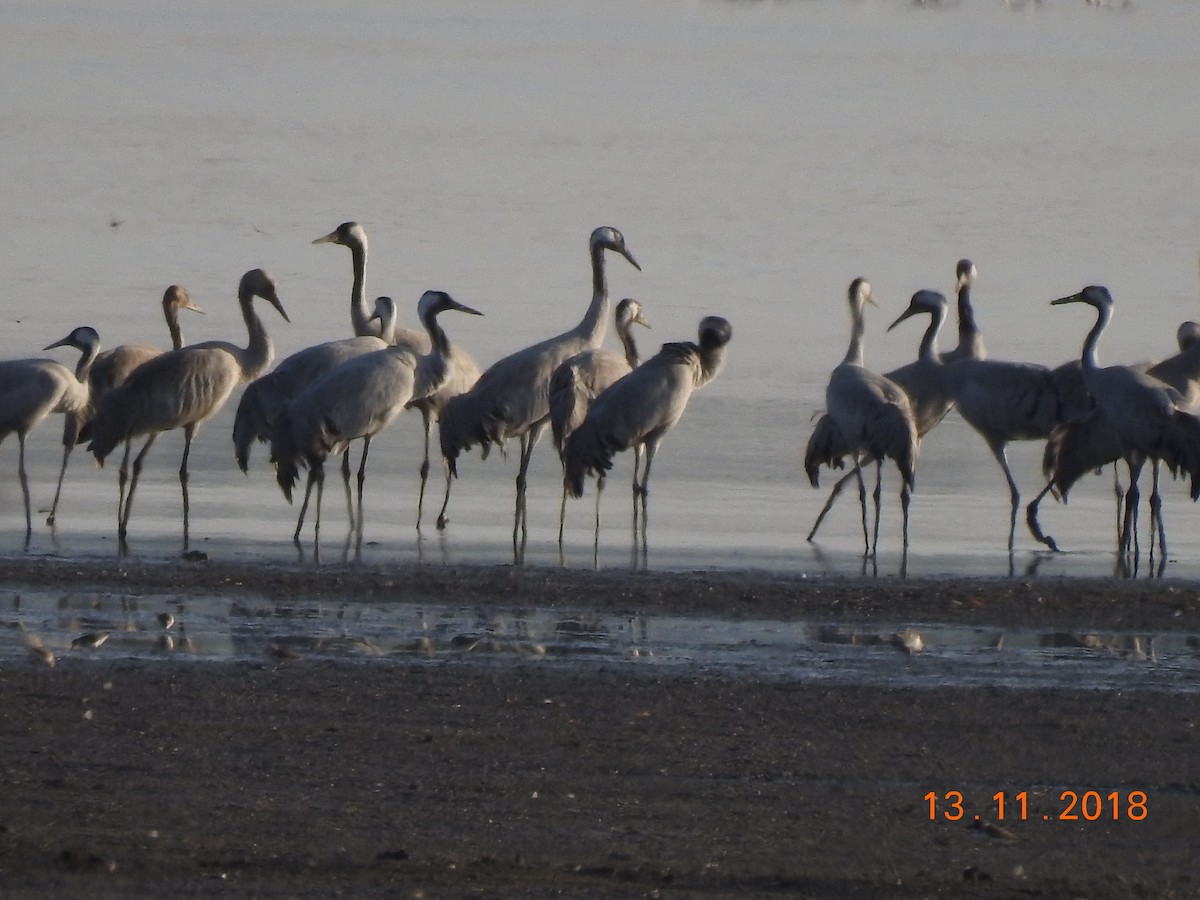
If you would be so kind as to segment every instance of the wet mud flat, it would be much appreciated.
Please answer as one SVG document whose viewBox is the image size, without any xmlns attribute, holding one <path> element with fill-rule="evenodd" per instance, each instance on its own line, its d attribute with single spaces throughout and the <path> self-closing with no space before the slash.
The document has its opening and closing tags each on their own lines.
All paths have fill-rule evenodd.
<svg viewBox="0 0 1200 900">
<path fill-rule="evenodd" d="M 144 659 L 71 652 L 49 667 L 31 657 L 0 663 L 0 890 L 10 896 L 551 896 L 1194 896 L 1200 889 L 1194 846 L 1200 827 L 1200 694 L 1163 691 L 864 686 L 604 664 L 576 667 L 464 654 L 450 663 L 408 658 Z M 853 607 L 855 621 L 869 621 L 880 610 L 937 622 L 948 609 L 1028 626 L 1197 629 L 1196 588 L 1190 584 L 947 582 L 939 586 L 847 581 L 816 586 L 756 575 L 581 573 L 497 569 L 316 572 L 265 567 L 257 573 L 134 563 L 112 572 L 107 562 L 43 565 L 49 579 L 24 569 L 6 583 L 106 585 L 121 590 L 307 591 L 361 597 L 387 591 L 561 602 L 714 612 L 753 602 L 755 614 L 804 615 L 833 601 Z"/>
</svg>

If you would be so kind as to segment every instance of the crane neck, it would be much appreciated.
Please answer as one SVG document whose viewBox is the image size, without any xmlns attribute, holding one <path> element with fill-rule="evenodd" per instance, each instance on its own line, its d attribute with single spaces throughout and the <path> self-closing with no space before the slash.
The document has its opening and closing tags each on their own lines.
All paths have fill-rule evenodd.
<svg viewBox="0 0 1200 900">
<path fill-rule="evenodd" d="M 249 336 L 249 343 L 246 349 L 236 356 L 242 372 L 242 382 L 254 381 L 268 370 L 274 358 L 274 346 L 264 326 L 253 305 L 254 294 L 246 292 L 239 292 L 239 303 Z"/>
<path fill-rule="evenodd" d="M 177 306 L 173 305 L 164 305 L 164 315 L 170 336 L 173 350 L 180 350 L 184 345 L 184 341 L 179 320 L 179 311 Z"/>
<path fill-rule="evenodd" d="M 429 310 L 422 317 L 422 322 L 431 340 L 431 353 L 418 358 L 418 364 L 416 368 L 413 395 L 414 400 L 427 397 L 437 392 L 443 386 L 449 375 L 449 357 L 452 351 L 449 339 L 437 320 L 438 310 Z"/>
<path fill-rule="evenodd" d="M 971 286 L 969 281 L 965 281 L 958 289 L 957 306 L 959 352 L 969 352 L 974 357 L 974 349 L 980 339 L 980 332 L 976 322 L 970 296 Z"/>
<path fill-rule="evenodd" d="M 937 351 L 937 343 L 939 334 L 947 317 L 947 310 L 944 303 L 931 312 L 930 322 L 922 338 L 919 348 L 918 359 L 928 363 L 940 364 L 941 359 Z"/>
<path fill-rule="evenodd" d="M 863 339 L 865 327 L 862 301 L 856 298 L 851 301 L 852 325 L 850 343 L 846 354 L 843 360 L 843 364 L 859 366 L 864 365 L 863 344 Z"/>
<path fill-rule="evenodd" d="M 365 242 L 355 242 L 348 244 L 352 258 L 353 280 L 351 298 L 351 318 L 355 336 L 375 336 L 379 333 L 371 323 L 371 311 L 368 307 L 365 295 L 365 276 L 368 250 Z"/>
<path fill-rule="evenodd" d="M 635 369 L 639 364 L 640 358 L 638 349 L 632 333 L 632 325 L 628 324 L 620 324 L 617 329 L 619 338 L 623 347 L 625 358 L 627 363 L 631 369 Z"/>
<path fill-rule="evenodd" d="M 586 313 L 577 330 L 587 341 L 590 347 L 598 347 L 603 341 L 607 330 L 608 314 L 608 291 L 605 266 L 605 249 L 602 245 L 596 244 L 590 247 L 591 262 L 593 278 L 593 296 Z"/>
<path fill-rule="evenodd" d="M 726 344 L 715 347 L 702 347 L 699 355 L 701 370 L 701 376 L 696 387 L 704 387 L 718 376 L 724 367 L 726 358 Z"/>
<path fill-rule="evenodd" d="M 81 348 L 81 356 L 75 368 L 74 372 L 76 380 L 82 385 L 87 386 L 89 382 L 89 376 L 91 368 L 99 352 L 99 344 L 87 344 Z"/>
<path fill-rule="evenodd" d="M 1112 305 L 1101 305 L 1097 307 L 1097 320 L 1087 336 L 1083 346 L 1081 364 L 1084 371 L 1094 371 L 1099 369 L 1097 351 L 1097 346 L 1101 335 L 1109 323 L 1112 315 Z"/>
</svg>

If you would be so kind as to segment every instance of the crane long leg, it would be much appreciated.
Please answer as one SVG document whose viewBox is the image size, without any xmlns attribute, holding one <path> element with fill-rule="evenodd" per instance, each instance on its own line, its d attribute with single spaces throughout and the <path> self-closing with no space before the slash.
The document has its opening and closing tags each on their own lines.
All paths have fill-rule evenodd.
<svg viewBox="0 0 1200 900">
<path fill-rule="evenodd" d="M 316 508 L 314 520 L 314 552 L 319 552 L 321 514 L 321 510 L 323 495 L 324 475 L 325 477 L 323 462 L 319 462 L 312 466 L 311 473 L 314 476 L 316 484 Z"/>
<path fill-rule="evenodd" d="M 1116 499 L 1116 527 L 1118 545 L 1121 540 L 1123 529 L 1123 515 L 1124 493 L 1119 477 L 1119 463 L 1115 462 L 1113 470 L 1114 477 L 1113 482 L 1114 492 Z"/>
<path fill-rule="evenodd" d="M 423 418 L 424 436 L 424 451 L 423 460 L 420 470 L 420 484 L 418 502 L 417 529 L 419 532 L 423 513 L 423 501 L 430 469 L 430 442 L 432 423 L 432 413 L 428 408 L 423 406 L 421 412 Z M 561 542 L 561 526 L 560 528 L 560 544 Z"/>
<path fill-rule="evenodd" d="M 124 451 L 118 475 L 119 492 L 118 515 L 119 532 L 124 521 L 124 511 L 126 503 L 126 490 L 129 477 L 129 466 L 132 443 L 129 439 L 124 444 Z"/>
<path fill-rule="evenodd" d="M 859 468 L 857 464 L 852 470 L 842 475 L 834 485 L 823 507 L 819 513 L 806 539 L 810 543 L 815 542 L 815 536 L 824 519 L 829 512 L 849 480 L 859 474 Z"/>
<path fill-rule="evenodd" d="M 351 486 L 351 472 L 349 456 L 350 447 L 348 442 L 342 454 L 342 475 L 350 530 L 355 529 L 355 511 Z"/>
<path fill-rule="evenodd" d="M 869 534 L 867 505 L 867 491 L 866 484 L 863 478 L 861 464 L 856 462 L 854 473 L 856 474 L 861 515 L 862 527 L 864 542 L 864 556 L 871 556 L 871 546 Z"/>
<path fill-rule="evenodd" d="M 351 523 L 352 528 L 357 528 L 357 532 L 361 535 L 363 524 L 363 488 L 365 480 L 365 472 L 371 439 L 369 435 L 363 438 L 363 449 L 359 469 L 357 475 L 357 501 L 358 505 L 357 520 L 357 527 L 353 519 Z"/>
<path fill-rule="evenodd" d="M 128 524 L 131 514 L 134 495 L 141 473 L 144 459 L 157 437 L 157 433 L 150 435 L 142 449 L 134 458 L 128 491 L 125 498 L 124 507 L 121 513 L 118 532 L 119 541 L 123 544 L 126 540 Z"/>
<path fill-rule="evenodd" d="M 51 510 L 46 520 L 46 524 L 52 527 L 56 524 L 56 513 L 59 502 L 65 474 L 70 456 L 73 449 L 74 443 L 68 443 L 64 441 L 64 445 L 63 456 L 54 497 Z"/>
<path fill-rule="evenodd" d="M 1123 525 L 1121 539 L 1119 543 L 1119 552 L 1128 555 L 1131 551 L 1136 557 L 1140 551 L 1140 546 L 1136 526 L 1136 522 L 1140 498 L 1140 490 L 1138 486 L 1142 464 L 1141 460 L 1127 459 L 1126 461 L 1129 472 L 1130 483 L 1126 492 Z"/>
<path fill-rule="evenodd" d="M 1059 548 L 1052 537 L 1044 534 L 1038 520 L 1038 508 L 1043 497 L 1053 489 L 1052 481 L 1044 487 L 1027 507 L 1026 520 L 1028 528 L 1035 539 L 1048 546 L 1050 550 L 1057 552 Z"/>
<path fill-rule="evenodd" d="M 989 441 L 988 445 L 995 458 L 1003 470 L 1010 492 L 1011 507 L 1010 524 L 1007 547 L 1010 554 L 1014 551 L 1015 530 L 1018 513 L 1020 506 L 1020 496 L 1018 488 L 1008 463 L 1006 453 L 1006 443 L 1002 442 Z"/>
<path fill-rule="evenodd" d="M 188 464 L 191 446 L 195 430 L 195 425 L 188 425 L 184 427 L 185 440 L 184 449 L 179 474 L 179 478 L 181 487 L 183 507 L 183 537 L 184 549 L 188 549 L 189 539 L 189 525 L 190 513 L 188 483 L 189 479 Z"/>
<path fill-rule="evenodd" d="M 30 494 L 25 464 L 25 432 L 18 432 L 19 450 L 19 475 L 23 494 L 26 524 L 26 541 L 28 542 L 32 533 Z"/>
<path fill-rule="evenodd" d="M 436 525 L 438 530 L 445 530 L 448 523 L 447 511 L 450 498 L 452 480 L 454 476 L 448 466 L 446 468 L 446 482 L 444 498 L 439 514 Z"/>
<path fill-rule="evenodd" d="M 568 492 L 566 482 L 564 477 L 560 507 L 560 517 L 558 537 L 558 542 L 561 549 L 564 539 L 565 515 L 567 500 L 567 496 Z"/>
<path fill-rule="evenodd" d="M 1156 459 L 1151 462 L 1152 468 L 1152 491 L 1150 503 L 1151 511 L 1151 551 L 1153 551 L 1155 534 L 1155 523 L 1157 523 L 1157 535 L 1161 558 L 1165 561 L 1167 552 L 1165 538 L 1165 529 L 1162 518 L 1162 503 L 1159 491 L 1159 461 Z"/>
<path fill-rule="evenodd" d="M 293 541 L 298 544 L 308 507 L 315 480 L 315 469 L 310 466 L 307 478 L 304 498 L 299 513 L 295 530 L 293 536 Z"/>
<path fill-rule="evenodd" d="M 876 484 L 873 492 L 874 512 L 874 520 L 873 537 L 868 555 L 873 558 L 877 558 L 877 546 L 880 526 L 881 510 L 881 500 L 882 492 L 881 488 L 883 460 L 881 458 L 876 460 L 877 473 Z"/>
<path fill-rule="evenodd" d="M 526 499 L 527 474 L 532 454 L 535 447 L 545 426 L 544 422 L 535 424 L 520 436 L 520 452 L 519 469 L 516 481 L 517 494 L 514 527 L 514 547 L 516 546 L 519 530 L 522 547 L 527 538 Z"/>
<path fill-rule="evenodd" d="M 606 483 L 606 480 L 602 472 L 597 480 L 596 491 L 597 489 L 595 512 L 595 524 L 593 550 L 593 562 L 594 566 L 598 566 L 599 539 L 600 529 L 600 508 L 602 493 Z"/>
</svg>

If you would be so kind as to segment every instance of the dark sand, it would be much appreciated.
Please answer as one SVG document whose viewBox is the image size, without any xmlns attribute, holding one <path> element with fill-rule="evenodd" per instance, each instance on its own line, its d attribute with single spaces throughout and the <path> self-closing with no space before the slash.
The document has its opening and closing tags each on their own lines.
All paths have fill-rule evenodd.
<svg viewBox="0 0 1200 900">
<path fill-rule="evenodd" d="M 85 658 L 72 654 L 51 668 L 31 658 L 0 663 L 0 894 L 6 897 L 271 896 L 984 896 L 1191 897 L 1200 895 L 1200 694 L 947 688 L 907 690 L 539 665 L 535 658 L 500 668 L 483 661 L 437 665 L 401 659 L 342 662 L 267 659 L 233 663 Z M 299 568 L 21 559 L 0 562 L 0 586 L 96 589 L 127 593 L 186 592 L 441 601 L 789 618 L 972 623 L 1086 630 L 1200 631 L 1200 586 L 1181 582 L 804 580 L 756 573 L 652 574 L 497 568 Z M 1099 792 L 1103 811 L 1096 821 L 1061 819 L 1064 792 Z M 964 819 L 930 821 L 926 792 L 964 794 Z M 1009 798 L 1001 829 L 992 796 L 1001 790 Z M 1127 803 L 1138 790 L 1146 795 L 1145 820 Z M 1015 816 L 1019 791 L 1027 791 L 1027 819 Z"/>
</svg>

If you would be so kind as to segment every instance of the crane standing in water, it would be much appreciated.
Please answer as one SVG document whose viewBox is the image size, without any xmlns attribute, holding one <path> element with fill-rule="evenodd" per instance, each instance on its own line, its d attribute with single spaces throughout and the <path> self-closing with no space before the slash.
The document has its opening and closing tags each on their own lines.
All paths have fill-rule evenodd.
<svg viewBox="0 0 1200 900">
<path fill-rule="evenodd" d="M 1165 529 L 1162 522 L 1158 477 L 1159 461 L 1166 462 L 1173 471 L 1182 470 L 1192 477 L 1191 494 L 1193 501 L 1200 493 L 1200 421 L 1194 413 L 1194 378 L 1188 375 L 1195 370 L 1198 353 L 1192 349 L 1190 322 L 1179 328 L 1180 354 L 1148 369 L 1125 366 L 1098 366 L 1097 343 L 1111 320 L 1113 303 L 1110 291 L 1099 285 L 1089 285 L 1078 293 L 1053 301 L 1054 305 L 1081 302 L 1097 309 L 1097 320 L 1084 342 L 1081 364 L 1084 381 L 1096 404 L 1091 411 L 1055 431 L 1047 445 L 1046 464 L 1049 483 L 1028 507 L 1027 521 L 1034 536 L 1056 550 L 1056 541 L 1043 534 L 1037 522 L 1037 505 L 1045 494 L 1054 489 L 1064 500 L 1071 487 L 1082 474 L 1108 462 L 1124 458 L 1130 473 L 1118 543 L 1121 555 L 1136 551 L 1136 519 L 1139 500 L 1138 477 L 1146 459 L 1152 460 L 1151 531 L 1156 534 L 1164 561 L 1166 553 Z"/>
<path fill-rule="evenodd" d="M 953 362 L 964 359 L 985 359 L 987 354 L 982 335 L 977 325 L 971 299 L 971 290 L 978 275 L 977 267 L 969 258 L 959 259 L 956 269 L 957 314 L 959 342 L 955 348 L 945 353 L 936 353 L 936 342 L 931 338 L 932 322 L 919 348 L 917 360 L 886 373 L 884 377 L 901 386 L 910 397 L 919 437 L 923 437 L 941 421 L 954 405 L 942 388 L 940 374 L 930 367 L 930 361 L 926 358 L 930 347 L 941 362 Z M 850 478 L 858 478 L 861 513 L 865 524 L 866 518 L 866 494 L 861 475 L 861 465 L 856 465 L 835 483 L 825 504 L 818 515 L 806 539 L 812 543 L 820 526 Z M 828 436 L 832 421 L 818 422 L 817 430 Z M 836 437 L 831 436 L 823 439 L 836 441 Z"/>
<path fill-rule="evenodd" d="M 633 484 L 635 540 L 637 533 L 639 498 L 641 510 L 641 531 L 645 545 L 648 485 L 651 466 L 661 441 L 682 416 L 693 392 L 711 382 L 723 368 L 727 346 L 732 336 L 731 324 L 720 316 L 707 316 L 699 324 L 698 342 L 665 343 L 660 351 L 610 386 L 593 401 L 582 424 L 568 438 L 563 455 L 565 487 L 573 497 L 581 497 L 586 475 L 593 473 L 601 476 L 610 469 L 615 453 L 634 447 L 636 452 L 645 450 L 645 463 L 639 483 L 636 459 Z M 603 488 L 602 476 L 597 483 L 598 494 Z"/>
<path fill-rule="evenodd" d="M 617 306 L 615 316 L 616 331 L 624 349 L 622 354 L 602 348 L 587 350 L 564 361 L 552 375 L 549 398 L 552 434 L 556 448 L 565 467 L 565 445 L 570 436 L 584 421 L 592 402 L 607 388 L 639 365 L 639 352 L 631 329 L 636 323 L 648 328 L 651 324 L 643 317 L 641 303 L 631 298 L 624 298 Z M 559 545 L 563 543 L 567 489 L 564 483 L 560 508 Z M 599 532 L 599 499 L 601 488 L 597 489 L 596 540 Z M 640 466 L 641 444 L 635 447 L 635 470 Z"/>
<path fill-rule="evenodd" d="M 609 304 L 604 251 L 615 251 L 641 270 L 628 249 L 623 235 L 616 228 L 605 226 L 593 230 L 589 242 L 593 288 L 592 299 L 582 320 L 574 328 L 499 360 L 488 368 L 469 391 L 449 400 L 443 409 L 439 425 L 440 446 L 450 477 L 456 477 L 458 455 L 476 444 L 482 445 L 484 457 L 492 445 L 503 447 L 509 438 L 518 438 L 520 445 L 513 538 L 514 553 L 519 559 L 526 534 L 526 479 L 532 452 L 549 419 L 549 395 L 551 375 L 564 360 L 584 350 L 600 346 L 606 333 Z M 448 477 L 446 494 L 438 521 L 439 529 L 445 528 L 451 481 Z"/>
<path fill-rule="evenodd" d="M 63 443 L 64 451 L 53 502 L 46 523 L 54 527 L 64 478 L 70 456 L 75 445 L 90 440 L 90 421 L 99 400 L 105 393 L 121 385 L 137 367 L 163 352 L 158 348 L 150 345 L 133 343 L 119 345 L 111 350 L 98 353 L 88 373 L 90 396 L 88 404 L 82 411 L 64 416 Z M 193 304 L 187 290 L 178 285 L 171 285 L 165 291 L 162 300 L 163 312 L 174 349 L 179 349 L 185 344 L 178 318 L 179 310 L 189 310 L 203 314 L 202 310 Z"/>
<path fill-rule="evenodd" d="M 919 445 L 919 436 L 910 400 L 902 388 L 894 382 L 865 368 L 863 351 L 864 309 L 867 304 L 874 305 L 871 284 L 862 278 L 856 278 L 847 289 L 852 325 L 848 350 L 842 362 L 833 369 L 826 392 L 826 415 L 814 430 L 806 449 L 804 467 L 813 486 L 818 487 L 818 472 L 821 465 L 840 465 L 842 456 L 852 455 L 857 466 L 863 459 L 874 459 L 878 475 L 873 496 L 875 513 L 873 536 L 867 543 L 866 556 L 876 556 L 880 517 L 882 470 L 885 458 L 893 459 L 902 478 L 901 501 L 903 520 L 902 536 L 905 558 L 908 545 L 908 515 Z M 863 525 L 866 540 L 867 523 L 864 506 Z"/>
<path fill-rule="evenodd" d="M 91 326 L 82 326 L 75 329 L 66 337 L 47 346 L 45 350 L 69 345 L 82 353 L 74 372 L 52 359 L 19 359 L 0 362 L 0 441 L 15 431 L 19 444 L 18 470 L 24 501 L 27 545 L 32 535 L 30 492 L 25 464 L 25 436 L 48 415 L 60 412 L 72 417 L 83 414 L 90 403 L 89 372 L 99 348 L 99 336 Z"/>
<path fill-rule="evenodd" d="M 279 484 L 289 502 L 302 464 L 310 469 L 305 501 L 315 481 L 317 492 L 315 540 L 319 542 L 324 460 L 332 453 L 339 452 L 352 440 L 363 438 L 363 452 L 358 474 L 358 513 L 352 520 L 361 536 L 363 489 L 367 457 L 372 437 L 390 424 L 412 401 L 431 394 L 441 386 L 447 376 L 450 341 L 436 320 L 439 314 L 449 309 L 480 316 L 479 312 L 459 303 L 443 291 L 427 291 L 418 303 L 419 315 L 431 338 L 431 354 L 419 355 L 403 344 L 354 357 L 316 380 L 289 403 L 274 425 L 271 447 Z"/>
<path fill-rule="evenodd" d="M 183 542 L 186 551 L 189 540 L 188 458 L 196 428 L 221 409 L 235 387 L 260 377 L 270 366 L 275 351 L 266 330 L 253 307 L 253 298 L 260 297 L 276 308 L 285 321 L 290 321 L 277 295 L 274 279 L 260 268 L 243 274 L 238 286 L 238 302 L 250 337 L 247 348 L 223 341 L 210 341 L 161 354 L 139 367 L 122 386 L 108 393 L 102 400 L 93 421 L 93 434 L 90 449 L 100 466 L 118 443 L 127 442 L 119 477 L 123 486 L 127 474 L 131 440 L 144 434 L 148 438 L 135 459 L 128 491 L 118 517 L 118 536 L 121 547 L 125 547 L 129 519 L 144 458 L 160 432 L 183 427 L 185 440 L 179 475 L 183 504 Z"/>
</svg>

